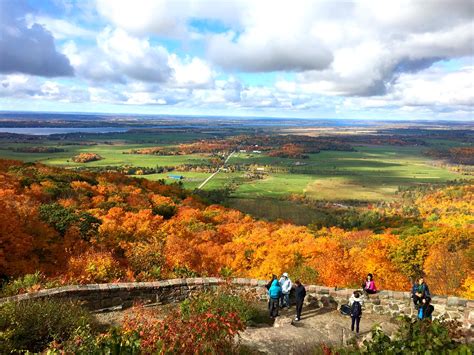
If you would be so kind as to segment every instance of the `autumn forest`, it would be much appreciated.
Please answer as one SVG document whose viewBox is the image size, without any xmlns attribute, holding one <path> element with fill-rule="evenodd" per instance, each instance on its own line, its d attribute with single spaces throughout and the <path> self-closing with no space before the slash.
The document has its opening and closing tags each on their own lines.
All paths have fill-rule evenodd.
<svg viewBox="0 0 474 355">
<path fill-rule="evenodd" d="M 367 205 L 358 217 L 366 221 L 353 228 L 317 226 L 299 226 L 279 220 L 271 222 L 256 219 L 239 211 L 211 203 L 204 197 L 184 189 L 180 185 L 129 177 L 119 173 L 76 171 L 52 167 L 37 163 L 26 163 L 0 159 L 0 272 L 6 281 L 37 272 L 41 273 L 40 287 L 72 283 L 98 283 L 124 280 L 139 281 L 202 275 L 215 276 L 242 276 L 266 279 L 271 274 L 287 271 L 304 282 L 339 287 L 359 285 L 368 272 L 374 273 L 379 289 L 408 290 L 414 277 L 423 273 L 434 293 L 474 298 L 472 217 L 474 213 L 474 186 L 467 179 L 435 186 L 421 185 L 402 190 L 396 199 L 383 205 Z"/>
</svg>

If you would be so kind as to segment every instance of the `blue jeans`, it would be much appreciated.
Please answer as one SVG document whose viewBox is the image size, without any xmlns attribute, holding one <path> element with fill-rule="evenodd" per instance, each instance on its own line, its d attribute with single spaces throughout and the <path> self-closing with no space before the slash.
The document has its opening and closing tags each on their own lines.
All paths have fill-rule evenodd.
<svg viewBox="0 0 474 355">
<path fill-rule="evenodd" d="M 285 294 L 282 293 L 280 300 L 281 302 L 281 307 L 290 307 L 290 304 L 289 293 Z"/>
</svg>

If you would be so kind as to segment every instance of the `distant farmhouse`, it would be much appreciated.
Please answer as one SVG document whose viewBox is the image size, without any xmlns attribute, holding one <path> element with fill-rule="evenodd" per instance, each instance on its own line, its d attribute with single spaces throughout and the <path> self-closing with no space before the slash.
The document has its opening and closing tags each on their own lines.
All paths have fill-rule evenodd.
<svg viewBox="0 0 474 355">
<path fill-rule="evenodd" d="M 184 179 L 184 176 L 180 175 L 168 175 L 168 178 L 177 180 L 181 180 Z"/>
</svg>

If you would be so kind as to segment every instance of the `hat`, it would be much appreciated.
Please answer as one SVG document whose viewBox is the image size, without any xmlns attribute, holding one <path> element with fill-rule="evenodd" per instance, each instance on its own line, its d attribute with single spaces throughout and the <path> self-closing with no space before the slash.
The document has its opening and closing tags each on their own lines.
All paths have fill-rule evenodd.
<svg viewBox="0 0 474 355">
<path fill-rule="evenodd" d="M 285 272 L 285 274 L 284 272 L 282 276 L 284 277 L 288 277 L 288 273 Z"/>
</svg>

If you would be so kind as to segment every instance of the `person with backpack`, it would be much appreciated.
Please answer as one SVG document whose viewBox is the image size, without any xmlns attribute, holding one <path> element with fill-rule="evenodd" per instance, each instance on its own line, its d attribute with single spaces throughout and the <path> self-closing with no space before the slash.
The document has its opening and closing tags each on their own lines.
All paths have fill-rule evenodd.
<svg viewBox="0 0 474 355">
<path fill-rule="evenodd" d="M 279 283 L 280 283 L 282 291 L 281 300 L 281 308 L 288 307 L 289 309 L 290 305 L 290 300 L 289 296 L 293 285 L 289 277 L 288 273 L 285 272 L 280 279 Z"/>
<path fill-rule="evenodd" d="M 432 320 L 432 314 L 434 310 L 434 306 L 432 305 L 431 304 L 431 299 L 430 297 L 426 297 L 426 298 L 422 300 L 422 303 L 418 311 L 418 318 L 419 320 L 428 319 Z"/>
<path fill-rule="evenodd" d="M 412 292 L 412 296 L 415 307 L 416 308 L 418 309 L 423 302 L 424 299 L 431 296 L 428 285 L 424 282 L 424 278 L 420 277 L 417 282 L 413 285 Z"/>
<path fill-rule="evenodd" d="M 351 331 L 354 331 L 354 327 L 356 330 L 357 335 L 359 332 L 359 327 L 362 314 L 363 297 L 361 297 L 361 295 L 359 291 L 354 291 L 353 295 L 350 297 L 349 301 L 349 305 L 351 309 Z"/>
<path fill-rule="evenodd" d="M 375 283 L 373 279 L 373 276 L 370 272 L 367 276 L 366 280 L 362 286 L 363 290 L 366 294 L 373 294 L 377 293 L 377 289 L 375 285 Z"/>
<path fill-rule="evenodd" d="M 300 281 L 301 280 L 297 280 L 295 283 L 296 287 L 295 286 L 296 306 L 296 316 L 295 320 L 300 322 L 301 318 L 301 316 L 305 295 L 306 297 L 306 290 L 305 288 Z"/>
<path fill-rule="evenodd" d="M 278 316 L 279 306 L 280 299 L 282 294 L 282 290 L 280 285 L 277 279 L 274 279 L 271 286 L 268 291 L 270 306 L 269 304 L 269 308 L 270 318 L 274 318 Z"/>
</svg>

